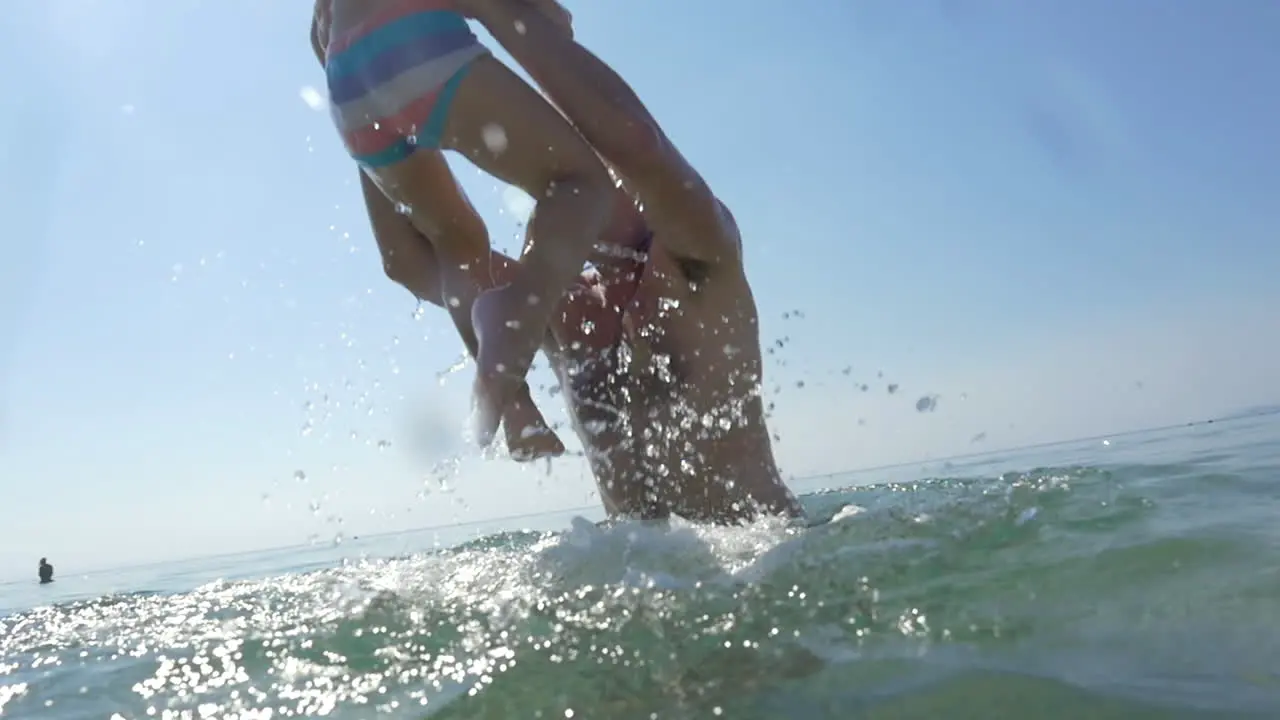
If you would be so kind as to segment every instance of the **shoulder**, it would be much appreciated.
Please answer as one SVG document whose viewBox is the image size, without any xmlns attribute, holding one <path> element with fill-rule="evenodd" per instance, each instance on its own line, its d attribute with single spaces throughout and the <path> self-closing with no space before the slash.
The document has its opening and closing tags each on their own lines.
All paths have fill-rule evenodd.
<svg viewBox="0 0 1280 720">
<path fill-rule="evenodd" d="M 660 234 L 655 239 L 655 249 L 664 254 L 671 265 L 675 266 L 690 284 L 699 288 L 708 287 L 712 284 L 734 283 L 744 277 L 742 236 L 736 220 L 728 207 L 717 198 L 710 196 L 700 222 L 685 224 L 673 231 L 696 236 L 695 242 L 664 242 Z M 694 253 L 682 252 L 691 245 L 696 245 L 700 252 Z"/>
<path fill-rule="evenodd" d="M 716 211 L 720 221 L 725 247 L 730 248 L 734 251 L 733 255 L 737 264 L 741 265 L 742 249 L 742 239 L 740 229 L 732 212 L 725 203 L 718 198 L 715 198 Z"/>
</svg>

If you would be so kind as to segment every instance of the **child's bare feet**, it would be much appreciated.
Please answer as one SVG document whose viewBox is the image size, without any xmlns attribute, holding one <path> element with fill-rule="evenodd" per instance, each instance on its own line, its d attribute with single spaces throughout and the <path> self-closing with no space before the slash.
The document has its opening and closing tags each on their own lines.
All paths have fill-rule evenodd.
<svg viewBox="0 0 1280 720">
<path fill-rule="evenodd" d="M 527 383 L 522 385 L 513 402 L 506 408 L 503 418 L 503 427 L 510 456 L 518 462 L 528 462 L 543 458 L 560 457 L 566 450 L 562 442 L 550 427 L 532 399 Z"/>
<path fill-rule="evenodd" d="M 531 302 L 528 296 L 509 285 L 482 293 L 472 305 L 472 321 L 479 343 L 479 351 L 476 358 L 477 374 L 473 392 L 476 411 L 475 434 L 482 448 L 492 444 L 505 411 L 517 397 L 545 330 L 525 318 L 541 314 L 530 311 L 537 309 L 537 302 Z"/>
</svg>

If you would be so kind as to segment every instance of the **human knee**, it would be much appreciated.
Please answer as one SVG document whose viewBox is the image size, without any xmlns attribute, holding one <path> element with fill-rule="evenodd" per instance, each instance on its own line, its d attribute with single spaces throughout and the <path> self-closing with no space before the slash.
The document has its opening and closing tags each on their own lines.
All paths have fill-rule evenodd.
<svg viewBox="0 0 1280 720">
<path fill-rule="evenodd" d="M 431 213 L 413 213 L 413 222 L 438 265 L 469 266 L 483 263 L 487 266 L 491 249 L 489 232 L 484 222 L 470 207 L 435 207 Z"/>
<path fill-rule="evenodd" d="M 416 296 L 420 296 L 424 290 L 423 283 L 431 274 L 433 270 L 430 262 L 423 262 L 427 259 L 419 253 L 390 251 L 385 251 L 382 255 L 382 264 L 384 273 L 388 279 L 408 290 Z"/>
<path fill-rule="evenodd" d="M 472 268 L 487 268 L 491 250 L 487 233 L 443 231 L 433 234 L 432 242 L 436 255 L 442 265 L 468 270 Z"/>
</svg>

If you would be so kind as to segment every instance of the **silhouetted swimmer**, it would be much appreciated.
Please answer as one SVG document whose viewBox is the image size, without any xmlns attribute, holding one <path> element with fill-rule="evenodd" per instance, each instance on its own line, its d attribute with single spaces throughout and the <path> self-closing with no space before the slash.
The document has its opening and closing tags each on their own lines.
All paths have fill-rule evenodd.
<svg viewBox="0 0 1280 720">
<path fill-rule="evenodd" d="M 39 572 L 40 584 L 47 584 L 53 582 L 54 570 L 53 566 L 47 562 L 46 558 L 40 558 Z"/>
</svg>

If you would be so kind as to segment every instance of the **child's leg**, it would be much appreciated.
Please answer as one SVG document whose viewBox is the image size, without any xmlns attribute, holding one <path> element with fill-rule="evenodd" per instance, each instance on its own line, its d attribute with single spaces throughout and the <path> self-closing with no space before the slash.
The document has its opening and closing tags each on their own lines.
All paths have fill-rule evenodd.
<svg viewBox="0 0 1280 720">
<path fill-rule="evenodd" d="M 470 306 L 478 289 L 490 289 L 493 285 L 487 229 L 470 204 L 440 152 L 422 151 L 434 159 L 422 158 L 423 169 L 420 179 L 431 184 L 417 191 L 435 198 L 434 208 L 445 221 L 437 222 L 420 212 L 417 220 L 424 228 L 415 227 L 415 220 L 398 211 L 391 200 L 364 172 L 360 172 L 362 189 L 385 271 L 389 278 L 404 286 L 418 298 L 446 308 L 471 357 L 477 356 L 478 344 L 470 319 Z M 526 383 L 521 385 L 503 414 L 508 450 L 514 460 L 525 461 L 562 455 L 566 450 L 536 406 Z M 387 188 L 394 198 L 407 194 L 402 187 Z M 450 300 L 459 297 L 458 307 Z M 451 258 L 443 263 L 440 257 Z"/>
<path fill-rule="evenodd" d="M 479 341 L 476 395 L 478 416 L 477 433 L 481 444 L 490 442 L 499 425 L 500 415 L 523 379 L 543 337 L 557 300 L 574 280 L 606 224 L 614 194 L 613 185 L 601 161 L 567 121 L 533 89 L 499 61 L 487 55 L 473 61 L 456 84 L 438 143 L 459 152 L 488 173 L 528 192 L 538 203 L 529 229 L 533 242 L 522 258 L 521 271 L 508 286 L 479 297 L 471 315 Z M 404 187 L 425 186 L 417 177 L 432 170 L 418 159 L 420 152 L 383 171 Z M 416 217 L 419 209 L 438 205 L 438 199 L 416 195 L 411 202 Z"/>
</svg>

